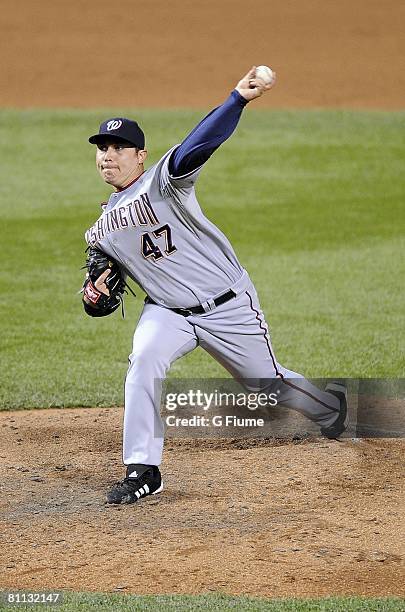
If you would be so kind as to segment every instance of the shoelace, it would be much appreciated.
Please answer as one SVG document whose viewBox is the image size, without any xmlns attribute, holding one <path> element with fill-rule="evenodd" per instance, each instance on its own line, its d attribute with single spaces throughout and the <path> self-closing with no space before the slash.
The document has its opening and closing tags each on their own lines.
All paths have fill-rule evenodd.
<svg viewBox="0 0 405 612">
<path fill-rule="evenodd" d="M 116 481 L 113 486 L 114 487 L 124 488 L 131 483 L 131 486 L 135 484 L 135 482 L 139 479 L 132 479 L 126 478 L 121 481 Z"/>
</svg>

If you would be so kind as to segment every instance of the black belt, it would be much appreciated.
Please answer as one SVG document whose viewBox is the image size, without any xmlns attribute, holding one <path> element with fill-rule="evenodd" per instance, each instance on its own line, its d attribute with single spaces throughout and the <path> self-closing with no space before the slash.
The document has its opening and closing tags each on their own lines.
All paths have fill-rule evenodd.
<svg viewBox="0 0 405 612">
<path fill-rule="evenodd" d="M 180 308 L 168 308 L 172 311 L 183 316 L 189 316 L 192 314 L 202 314 L 209 311 L 204 309 L 202 305 L 197 306 L 186 309 Z M 228 290 L 228 291 L 214 299 L 213 301 L 216 307 L 227 302 L 232 299 L 236 297 L 236 293 L 232 290 Z M 147 295 L 145 303 L 160 305 Z"/>
</svg>

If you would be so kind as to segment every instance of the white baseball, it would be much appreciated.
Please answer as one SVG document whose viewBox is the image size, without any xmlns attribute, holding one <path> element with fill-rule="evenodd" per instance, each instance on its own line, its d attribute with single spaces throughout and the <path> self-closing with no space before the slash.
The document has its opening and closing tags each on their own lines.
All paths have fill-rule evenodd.
<svg viewBox="0 0 405 612">
<path fill-rule="evenodd" d="M 266 85 L 271 84 L 274 79 L 274 75 L 272 70 L 270 67 L 263 65 L 256 67 L 256 72 L 255 74 L 256 78 L 261 78 L 259 79 L 263 80 Z"/>
</svg>

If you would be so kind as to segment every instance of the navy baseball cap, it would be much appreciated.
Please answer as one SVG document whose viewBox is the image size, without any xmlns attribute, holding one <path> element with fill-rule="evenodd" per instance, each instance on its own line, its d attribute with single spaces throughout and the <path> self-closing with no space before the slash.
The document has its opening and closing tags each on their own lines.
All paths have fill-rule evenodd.
<svg viewBox="0 0 405 612">
<path fill-rule="evenodd" d="M 93 135 L 89 139 L 90 144 L 98 144 L 104 142 L 107 137 L 114 138 L 128 142 L 140 149 L 144 149 L 145 145 L 145 138 L 144 133 L 136 122 L 126 118 L 112 118 L 101 123 L 98 134 Z"/>
</svg>

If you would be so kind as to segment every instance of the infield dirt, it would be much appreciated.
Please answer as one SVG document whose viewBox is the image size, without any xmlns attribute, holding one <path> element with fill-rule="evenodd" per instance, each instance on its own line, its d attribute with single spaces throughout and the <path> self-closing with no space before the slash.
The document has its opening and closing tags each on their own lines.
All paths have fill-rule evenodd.
<svg viewBox="0 0 405 612">
<path fill-rule="evenodd" d="M 221 440 L 168 440 L 162 468 L 166 491 L 130 506 L 110 506 L 104 503 L 106 488 L 121 477 L 121 435 L 122 409 L 41 410 L 1 413 L 1 507 L 3 518 L 1 572 L 3 588 L 35 589 L 104 590 L 142 594 L 222 592 L 263 596 L 325 596 L 330 594 L 383 595 L 405 595 L 403 532 L 404 498 L 401 480 L 403 476 L 403 441 L 388 440 L 332 441 L 312 439 L 304 442 Z"/>
<path fill-rule="evenodd" d="M 277 71 L 278 83 L 271 94 L 255 102 L 255 107 L 334 107 L 402 109 L 405 97 L 404 42 L 405 3 L 400 0 L 340 0 L 336 2 L 320 0 L 254 0 L 247 4 L 238 0 L 206 0 L 202 3 L 180 0 L 137 3 L 127 0 L 114 4 L 107 0 L 90 0 L 85 3 L 74 0 L 43 0 L 24 3 L 20 11 L 11 3 L 3 3 L 0 25 L 2 59 L 0 70 L 0 106 L 13 107 L 179 107 L 206 107 L 220 103 L 240 78 L 253 64 L 269 64 Z"/>
</svg>

